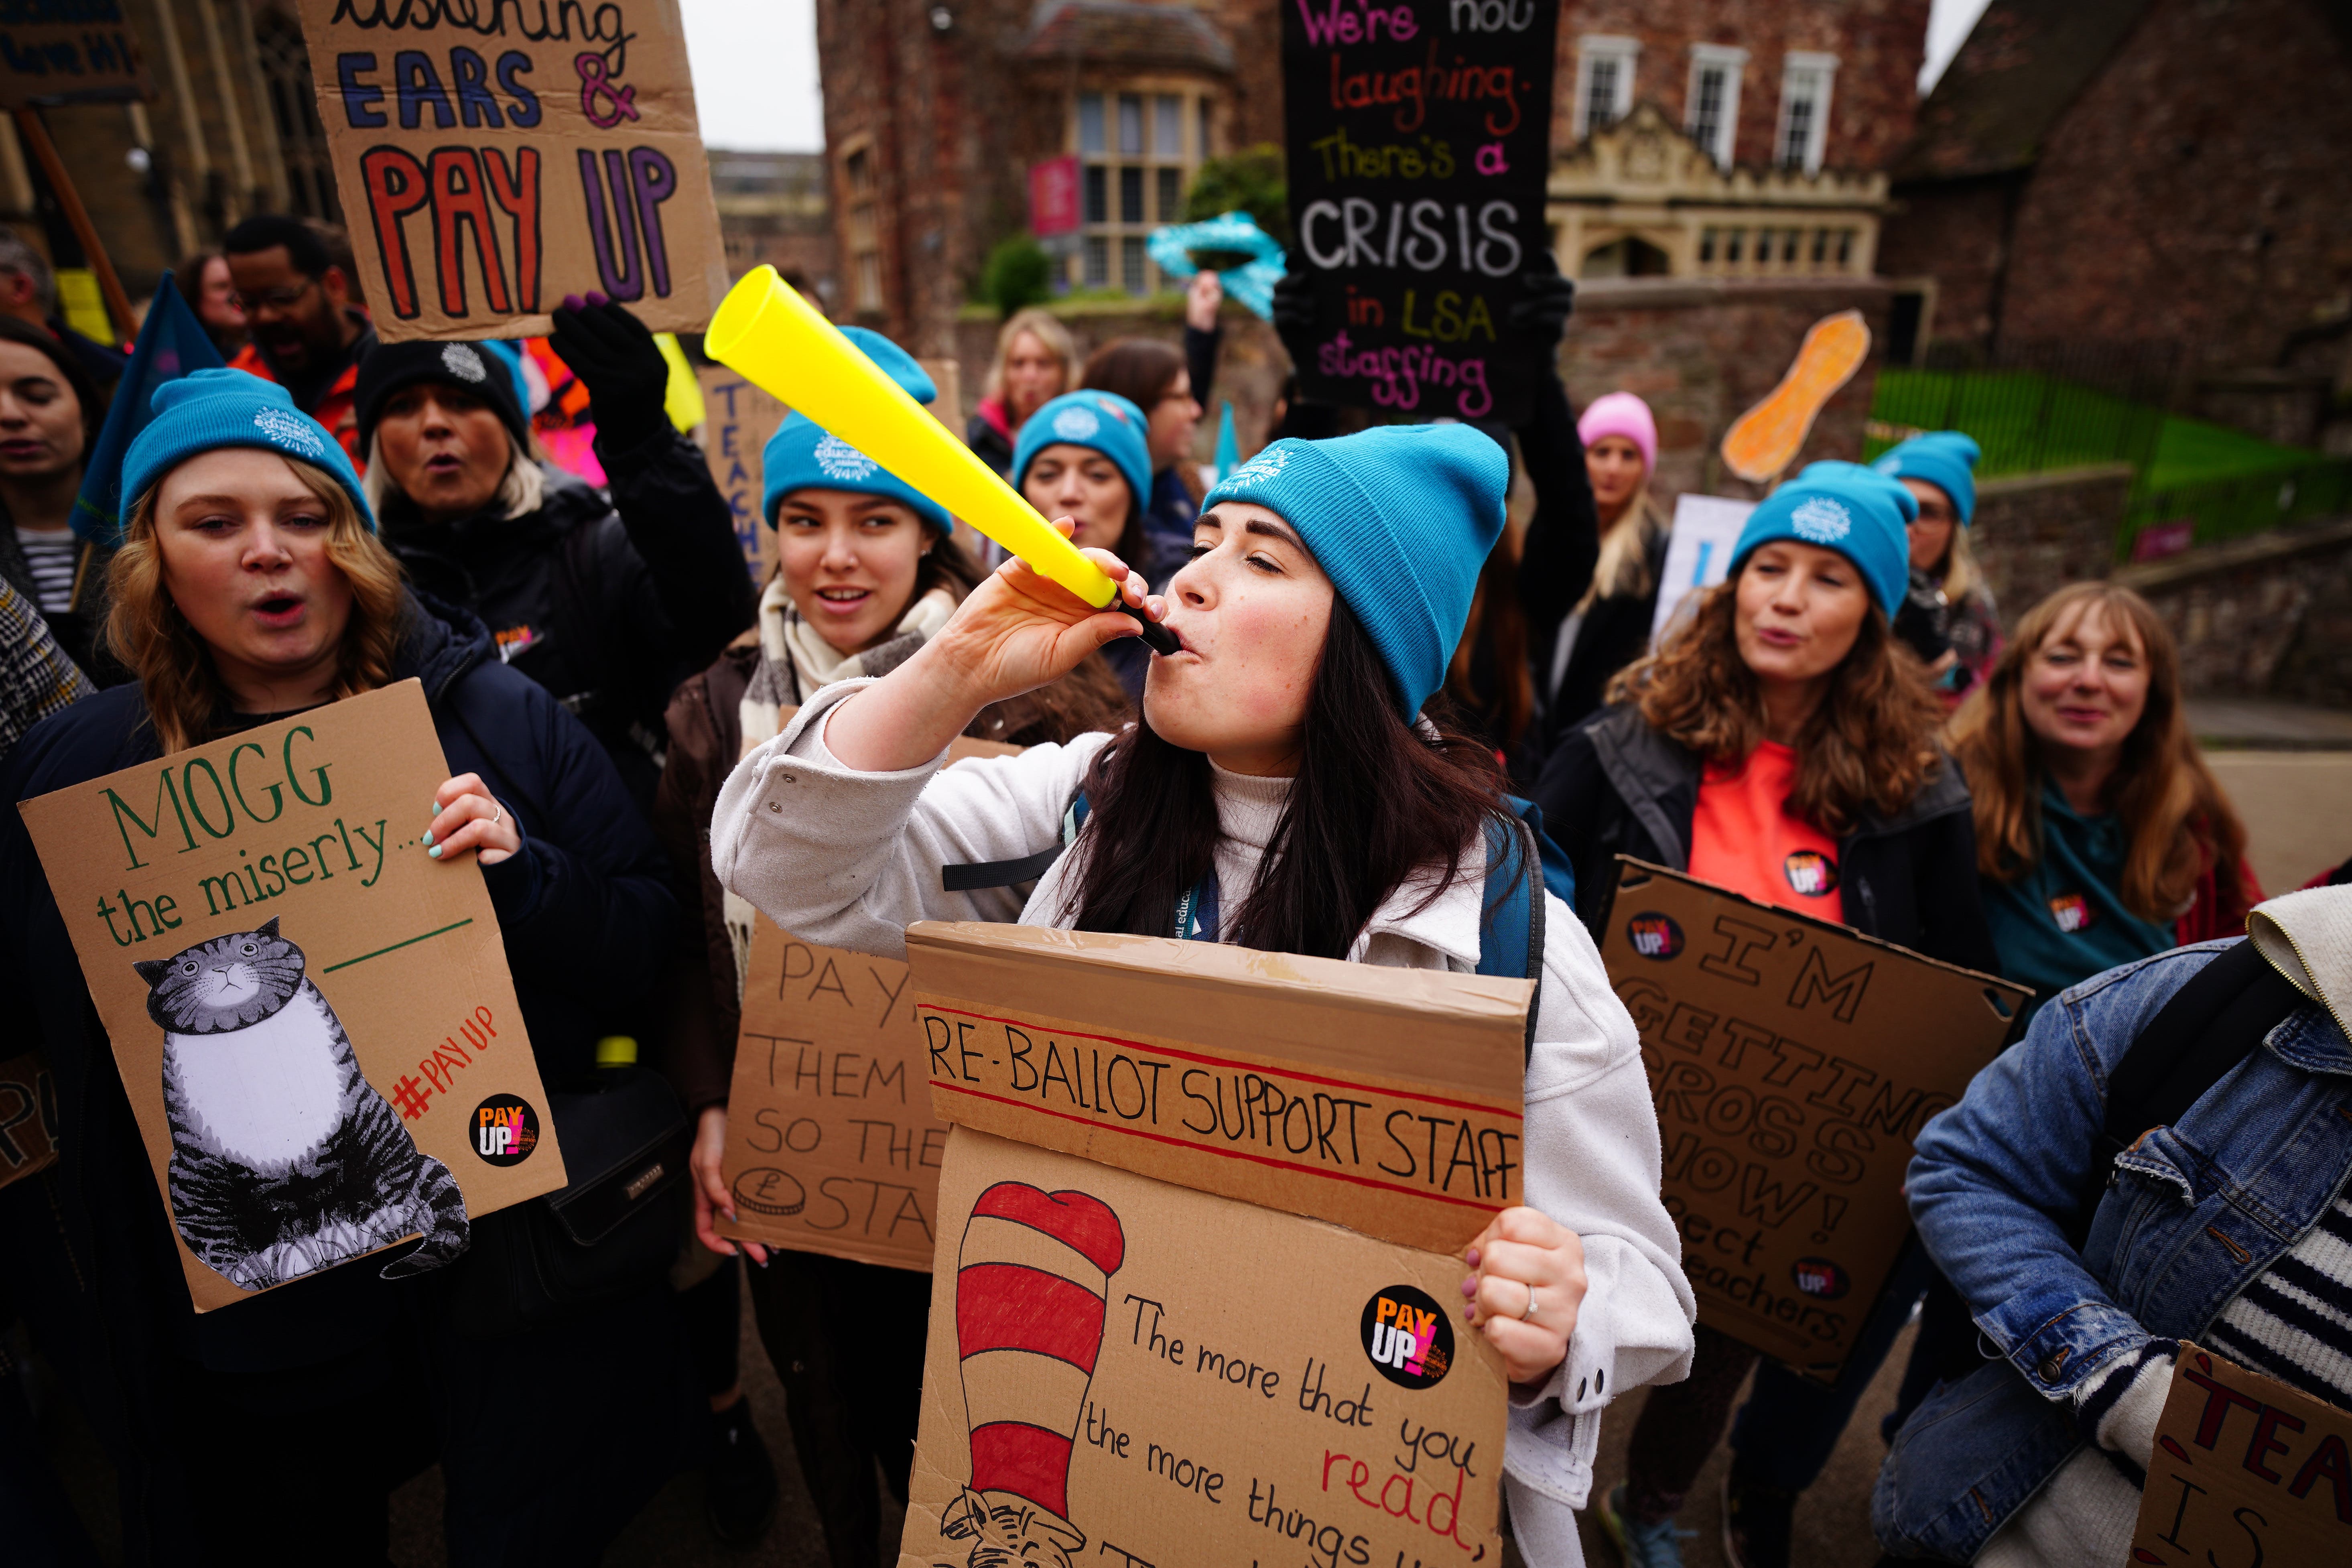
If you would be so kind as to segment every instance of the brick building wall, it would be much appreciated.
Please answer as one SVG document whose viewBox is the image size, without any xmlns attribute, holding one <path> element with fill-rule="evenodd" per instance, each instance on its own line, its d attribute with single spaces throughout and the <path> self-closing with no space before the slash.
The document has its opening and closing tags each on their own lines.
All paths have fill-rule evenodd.
<svg viewBox="0 0 2352 1568">
<path fill-rule="evenodd" d="M 1567 0 L 1560 9 L 1554 146 L 1566 151 L 1581 140 L 1575 117 L 1580 36 L 1599 35 L 1636 38 L 1642 45 L 1632 97 L 1656 100 L 1678 124 L 1686 119 L 1694 42 L 1745 48 L 1733 162 L 1758 165 L 1770 161 L 1779 121 L 1783 55 L 1792 50 L 1832 55 L 1837 60 L 1822 164 L 1838 170 L 1886 167 L 1910 137 L 1930 0 Z"/>
<path fill-rule="evenodd" d="M 1929 337 L 1983 342 L 1991 331 L 2004 249 L 2005 229 L 2017 184 L 2016 175 L 1991 175 L 1937 187 L 1930 195 L 1896 189 L 1892 209 L 1880 227 L 1877 266 L 1880 275 L 1892 279 L 1932 278 L 1937 285 L 1932 320 L 1926 324 Z"/>
<path fill-rule="evenodd" d="M 2109 340 L 2178 340 L 2237 349 L 2236 358 L 2269 360 L 2291 331 L 2352 291 L 2352 206 L 2345 202 L 2344 151 L 2352 145 L 2352 52 L 2315 0 L 2156 0 L 2117 55 L 2061 118 L 2018 206 L 2002 331 L 2023 339 L 2086 336 Z"/>
</svg>

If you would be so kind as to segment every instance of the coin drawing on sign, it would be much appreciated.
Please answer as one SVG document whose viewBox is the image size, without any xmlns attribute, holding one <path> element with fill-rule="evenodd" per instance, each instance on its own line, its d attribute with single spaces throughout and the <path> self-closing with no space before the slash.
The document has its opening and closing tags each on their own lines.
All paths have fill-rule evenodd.
<svg viewBox="0 0 2352 1568">
<path fill-rule="evenodd" d="M 328 1268 L 422 1232 L 424 1244 L 382 1270 L 389 1279 L 437 1268 L 466 1250 L 469 1231 L 462 1194 L 446 1166 L 420 1152 L 399 1120 L 361 1071 L 349 1039 L 323 994 L 304 975 L 304 956 L 272 920 L 255 931 L 222 935 L 165 960 L 140 961 L 133 967 L 149 986 L 148 1014 L 163 1030 L 163 1088 L 173 1142 L 167 1185 L 177 1232 L 200 1259 L 242 1289 L 258 1290 Z"/>
<path fill-rule="evenodd" d="M 1071 1568 L 1085 1550 L 1087 1535 L 1070 1521 L 1067 1486 L 1070 1461 L 1103 1336 L 1108 1283 L 1124 1259 L 1124 1235 L 1117 1214 L 1092 1195 L 1072 1190 L 1050 1194 L 1024 1183 L 1002 1182 L 987 1189 L 975 1204 L 961 1243 L 956 1279 L 956 1325 L 971 1457 L 971 1480 L 940 1521 L 946 1540 L 972 1542 L 963 1568 L 1024 1563 Z"/>
</svg>

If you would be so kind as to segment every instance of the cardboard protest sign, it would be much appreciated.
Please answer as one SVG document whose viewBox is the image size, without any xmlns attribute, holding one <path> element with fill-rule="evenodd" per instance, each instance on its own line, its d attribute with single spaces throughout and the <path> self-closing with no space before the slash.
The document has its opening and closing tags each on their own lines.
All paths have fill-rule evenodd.
<svg viewBox="0 0 2352 1568">
<path fill-rule="evenodd" d="M 1351 1564 L 1499 1563 L 1499 1485 L 1507 1391 L 1500 1358 L 1458 1319 L 1461 1260 L 1379 1242 L 1341 1228 L 957 1127 L 950 1139 L 940 1185 L 941 1233 L 916 1458 L 899 1568 L 994 1563 Z"/>
<path fill-rule="evenodd" d="M 455 1255 L 467 1221 L 566 1184 L 562 1161 L 504 956 L 497 914 L 472 856 L 444 866 L 421 843 L 432 795 L 449 775 L 419 683 L 412 679 L 22 803 L 20 807 L 72 938 L 173 1221 L 195 1309 L 208 1311 L 422 1234 L 425 1247 L 389 1267 L 418 1272 Z"/>
<path fill-rule="evenodd" d="M 1636 1023 L 1662 1130 L 1664 1203 L 1679 1227 L 1702 1321 L 1816 1378 L 1832 1381 L 1844 1363 L 1910 1227 L 1901 1187 L 1917 1132 L 1933 1115 L 1958 1100 L 1973 1074 L 1994 1056 L 2030 991 L 1801 914 L 1760 904 L 1672 871 L 1623 857 L 1600 947 L 1612 986 Z"/>
<path fill-rule="evenodd" d="M 1653 647 L 1659 643 L 1686 599 L 1697 590 L 1724 582 L 1738 538 L 1755 502 L 1686 493 L 1678 497 L 1659 584 L 1651 637 Z"/>
<path fill-rule="evenodd" d="M 729 283 L 676 0 L 604 0 L 594 6 L 414 5 L 404 0 L 299 0 L 318 100 L 365 294 L 384 340 L 540 336 L 564 296 L 599 291 L 629 306 L 655 330 L 696 331 L 710 319 Z"/>
<path fill-rule="evenodd" d="M 730 506 L 733 526 L 753 582 L 764 583 L 775 556 L 774 534 L 761 513 L 763 448 L 788 412 L 782 403 L 734 371 L 721 364 L 702 365 L 697 372 L 706 407 L 702 441 L 713 480 Z"/>
<path fill-rule="evenodd" d="M 80 0 L 72 5 L 17 5 L 0 17 L 0 109 L 12 110 L 45 105 L 107 101 L 147 101 L 156 96 L 142 63 L 133 30 L 118 0 Z"/>
<path fill-rule="evenodd" d="M 2290 1565 L 2352 1563 L 2352 1413 L 2299 1393 L 2189 1345 L 2177 1363 L 2174 1381 L 2159 1421 L 2135 1534 L 2131 1562 L 2155 1565 L 2271 1562 Z"/>
<path fill-rule="evenodd" d="M 59 1127 L 54 1081 L 45 1060 L 37 1052 L 26 1052 L 0 1063 L 0 1188 L 41 1171 L 57 1162 Z"/>
<path fill-rule="evenodd" d="M 1316 276 L 1317 351 L 1297 368 L 1310 396 L 1394 415 L 1520 421 L 1532 406 L 1536 368 L 1510 340 L 1507 312 L 1524 294 L 1522 279 L 1550 246 L 1545 213 L 1559 5 L 1516 0 L 1297 0 L 1281 7 L 1287 171 L 1297 238 L 1290 263 Z"/>
<path fill-rule="evenodd" d="M 1441 1253 L 1465 1247 L 1496 1211 L 1520 1203 L 1525 1022 L 1533 984 L 1266 953 L 1225 944 L 964 922 L 918 922 L 907 939 L 937 1116 L 945 1121 L 1118 1164 L 1159 1179 L 1342 1224 L 1365 1234 Z"/>
<path fill-rule="evenodd" d="M 914 1015 L 907 963 L 801 942 L 762 917 L 757 921 L 744 978 L 742 1019 L 729 1100 L 728 1140 L 721 1172 L 736 1204 L 737 1221 L 716 1220 L 722 1236 L 928 1272 L 932 1268 L 940 1169 L 949 1129 L 931 1116 L 923 1038 Z"/>
</svg>

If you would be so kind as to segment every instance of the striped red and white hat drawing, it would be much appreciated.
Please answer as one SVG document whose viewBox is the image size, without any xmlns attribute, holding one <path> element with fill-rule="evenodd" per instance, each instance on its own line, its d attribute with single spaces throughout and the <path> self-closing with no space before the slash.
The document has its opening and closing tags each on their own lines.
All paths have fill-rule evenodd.
<svg viewBox="0 0 2352 1568">
<path fill-rule="evenodd" d="M 1103 1335 L 1108 1282 L 1123 1262 L 1125 1238 L 1117 1215 L 1098 1199 L 1076 1190 L 1052 1193 L 1022 1183 L 1003 1182 L 990 1187 L 976 1202 L 961 1244 L 956 1289 L 960 1363 L 969 1420 L 973 1490 L 1014 1494 L 1064 1520 L 1068 1517 L 1066 1491 L 1070 1458 Z"/>
</svg>

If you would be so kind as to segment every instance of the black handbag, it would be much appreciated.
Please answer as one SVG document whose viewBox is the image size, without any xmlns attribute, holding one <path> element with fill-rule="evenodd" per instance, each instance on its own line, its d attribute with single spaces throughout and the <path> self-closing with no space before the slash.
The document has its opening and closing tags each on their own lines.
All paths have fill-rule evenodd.
<svg viewBox="0 0 2352 1568">
<path fill-rule="evenodd" d="M 683 1110 L 667 1080 L 646 1068 L 625 1067 L 603 1068 L 595 1092 L 549 1094 L 550 1111 L 570 1181 L 565 1188 L 474 1221 L 469 1254 L 454 1268 L 452 1314 L 458 1328 L 477 1336 L 495 1336 L 543 1325 L 663 1280 L 676 1258 L 684 1220 L 690 1132 Z"/>
</svg>

